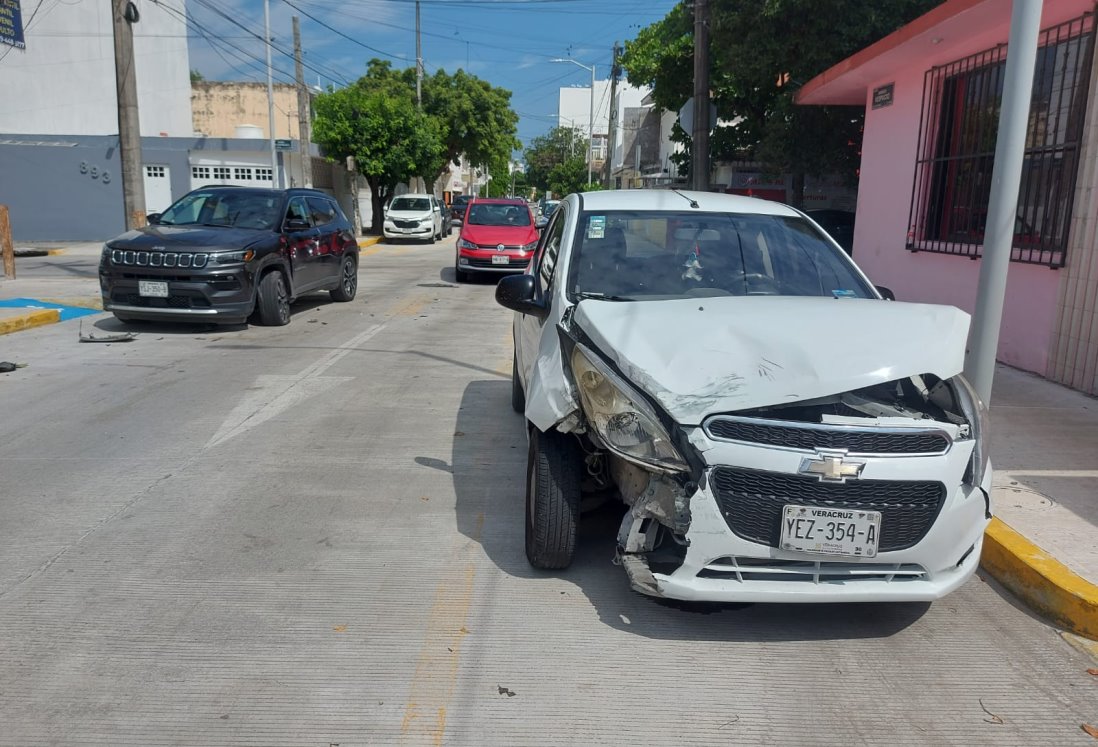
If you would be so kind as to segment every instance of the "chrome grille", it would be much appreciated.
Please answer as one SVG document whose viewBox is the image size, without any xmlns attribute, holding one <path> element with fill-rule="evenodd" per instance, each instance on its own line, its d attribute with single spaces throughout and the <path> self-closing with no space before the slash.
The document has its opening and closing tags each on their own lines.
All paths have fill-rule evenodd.
<svg viewBox="0 0 1098 747">
<path fill-rule="evenodd" d="M 847 584 L 868 581 L 883 581 L 889 583 L 918 581 L 926 578 L 925 568 L 915 564 L 871 563 L 858 563 L 837 561 L 800 561 L 729 556 L 709 562 L 698 574 L 699 578 L 731 579 L 745 584 L 754 581 L 777 582 L 793 582 L 818 584 L 835 583 Z"/>
<path fill-rule="evenodd" d="M 945 500 L 946 490 L 942 482 L 859 479 L 840 483 L 824 483 L 813 476 L 728 467 L 717 467 L 712 471 L 711 482 L 721 512 L 729 528 L 741 538 L 775 547 L 779 547 L 781 515 L 786 504 L 851 510 L 878 511 L 882 514 L 879 547 L 881 552 L 905 549 L 918 543 L 931 528 Z"/>
<path fill-rule="evenodd" d="M 207 265 L 209 257 L 207 253 L 187 253 L 139 251 L 114 249 L 111 253 L 111 263 L 115 265 L 126 266 L 178 268 L 196 268 L 201 269 Z"/>
<path fill-rule="evenodd" d="M 817 449 L 842 449 L 857 455 L 944 454 L 951 448 L 952 440 L 947 433 L 937 428 L 911 428 L 865 427 L 856 425 L 820 424 L 718 415 L 708 419 L 703 426 L 708 436 L 714 439 L 813 451 Z"/>
<path fill-rule="evenodd" d="M 420 222 L 417 220 L 404 220 L 394 219 L 393 222 L 395 226 L 402 228 L 415 228 L 419 226 Z"/>
</svg>

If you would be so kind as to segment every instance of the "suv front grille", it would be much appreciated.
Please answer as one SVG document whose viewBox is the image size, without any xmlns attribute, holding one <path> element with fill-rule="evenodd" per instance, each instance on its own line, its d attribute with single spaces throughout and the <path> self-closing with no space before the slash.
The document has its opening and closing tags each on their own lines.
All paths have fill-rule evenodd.
<svg viewBox="0 0 1098 747">
<path fill-rule="evenodd" d="M 111 263 L 120 266 L 133 266 L 175 268 L 204 268 L 208 262 L 208 253 L 184 253 L 153 251 L 141 251 L 114 249 L 111 252 Z"/>
<path fill-rule="evenodd" d="M 785 504 L 841 509 L 879 511 L 882 515 L 878 550 L 882 552 L 905 549 L 916 544 L 926 535 L 939 513 L 947 493 L 942 482 L 926 481 L 853 480 L 842 483 L 823 483 L 815 477 L 729 467 L 716 467 L 711 474 L 711 480 L 721 512 L 729 528 L 741 538 L 775 547 L 779 546 L 781 517 Z"/>
<path fill-rule="evenodd" d="M 201 308 L 211 308 L 210 301 L 204 297 L 200 296 L 170 295 L 166 298 L 158 297 L 144 297 L 134 293 L 115 293 L 112 297 L 113 302 L 123 305 L 148 308 L 176 308 L 180 309 Z"/>
<path fill-rule="evenodd" d="M 402 228 L 414 228 L 419 227 L 420 223 L 419 221 L 411 220 L 404 220 L 394 219 L 393 222 L 395 226 Z"/>
<path fill-rule="evenodd" d="M 938 429 L 908 428 L 867 428 L 753 419 L 730 416 L 714 416 L 706 421 L 704 427 L 710 438 L 807 450 L 826 449 L 844 449 L 853 454 L 942 454 L 948 451 L 952 441 L 946 433 Z"/>
</svg>

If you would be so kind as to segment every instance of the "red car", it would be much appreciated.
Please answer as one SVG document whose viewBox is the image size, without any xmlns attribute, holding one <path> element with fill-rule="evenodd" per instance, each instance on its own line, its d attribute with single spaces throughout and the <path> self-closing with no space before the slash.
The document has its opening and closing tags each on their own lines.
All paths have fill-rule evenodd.
<svg viewBox="0 0 1098 747">
<path fill-rule="evenodd" d="M 520 273 L 526 270 L 539 238 L 532 213 L 526 202 L 518 199 L 484 199 L 476 198 L 469 203 L 457 243 L 455 262 L 455 278 L 460 282 L 469 280 L 473 273 Z"/>
</svg>

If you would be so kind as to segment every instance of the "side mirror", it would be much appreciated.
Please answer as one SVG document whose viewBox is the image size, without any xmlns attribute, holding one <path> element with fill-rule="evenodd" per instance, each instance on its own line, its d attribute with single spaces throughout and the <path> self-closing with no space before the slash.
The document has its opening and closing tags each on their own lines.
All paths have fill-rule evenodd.
<svg viewBox="0 0 1098 747">
<path fill-rule="evenodd" d="M 509 276 L 500 280 L 496 287 L 495 298 L 498 303 L 506 308 L 543 319 L 548 315 L 548 308 L 536 299 L 536 288 L 534 275 L 523 275 Z"/>
<path fill-rule="evenodd" d="M 540 232 L 549 224 L 549 220 L 546 216 L 540 216 L 535 219 L 535 228 Z"/>
<path fill-rule="evenodd" d="M 147 223 L 151 225 L 156 225 L 160 224 L 161 213 L 151 213 L 146 216 Z"/>
<path fill-rule="evenodd" d="M 310 228 L 308 221 L 297 218 L 290 218 L 285 223 L 285 229 L 289 231 L 297 231 L 306 230 Z"/>
<path fill-rule="evenodd" d="M 877 291 L 881 295 L 883 299 L 890 301 L 895 301 L 896 297 L 893 291 L 887 287 L 879 286 L 875 286 Z"/>
</svg>

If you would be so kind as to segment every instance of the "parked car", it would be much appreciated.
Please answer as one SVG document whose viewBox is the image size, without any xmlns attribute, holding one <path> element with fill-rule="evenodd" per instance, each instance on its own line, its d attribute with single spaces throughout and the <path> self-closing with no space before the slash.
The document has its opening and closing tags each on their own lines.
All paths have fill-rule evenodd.
<svg viewBox="0 0 1098 747">
<path fill-rule="evenodd" d="M 961 586 L 976 570 L 991 509 L 985 409 L 961 373 L 970 317 L 954 307 L 885 301 L 856 265 L 797 211 L 778 203 L 731 195 L 663 190 L 570 194 L 552 216 L 526 275 L 501 279 L 495 298 L 515 313 L 512 407 L 526 417 L 528 433 L 525 545 L 528 561 L 537 568 L 564 568 L 573 560 L 583 490 L 614 491 L 629 506 L 618 533 L 618 558 L 634 589 L 648 595 L 686 600 L 744 602 L 919 601 L 934 600 Z"/>
<path fill-rule="evenodd" d="M 524 271 L 537 244 L 538 234 L 530 208 L 524 201 L 516 199 L 485 199 L 477 198 L 469 203 L 465 220 L 462 224 L 455 250 L 455 277 L 460 282 L 467 281 L 472 273 L 520 273 Z"/>
<path fill-rule="evenodd" d="M 848 211 L 832 209 L 807 210 L 805 214 L 814 221 L 844 249 L 848 255 L 852 256 L 855 221 L 855 213 Z"/>
<path fill-rule="evenodd" d="M 105 244 L 98 269 L 104 309 L 123 321 L 148 320 L 239 324 L 251 318 L 265 325 L 284 325 L 290 321 L 290 305 L 296 298 L 313 291 L 328 290 L 333 301 L 348 302 L 356 296 L 359 252 L 353 228 L 336 201 L 325 193 L 309 189 L 278 190 L 232 187 L 204 187 L 186 194 L 160 214 L 148 215 L 149 225 L 123 234 Z"/>
<path fill-rule="evenodd" d="M 468 203 L 474 198 L 470 195 L 456 195 L 452 198 L 451 207 L 451 216 L 453 221 L 459 222 L 463 222 Z"/>
<path fill-rule="evenodd" d="M 442 208 L 434 194 L 422 194 L 412 193 L 398 196 L 392 199 L 386 210 L 383 225 L 383 236 L 388 239 L 403 238 L 420 239 L 432 244 L 443 236 Z"/>
<path fill-rule="evenodd" d="M 442 214 L 442 236 L 447 237 L 452 234 L 453 224 L 451 210 L 444 205 L 442 205 L 441 216 Z"/>
</svg>

